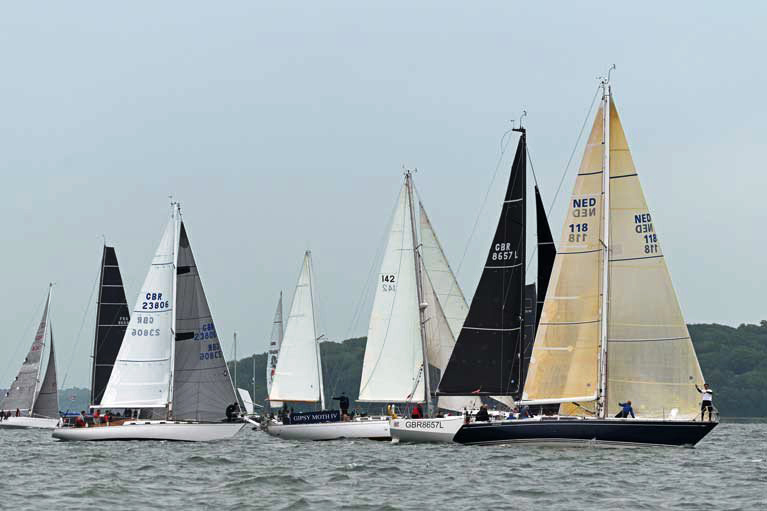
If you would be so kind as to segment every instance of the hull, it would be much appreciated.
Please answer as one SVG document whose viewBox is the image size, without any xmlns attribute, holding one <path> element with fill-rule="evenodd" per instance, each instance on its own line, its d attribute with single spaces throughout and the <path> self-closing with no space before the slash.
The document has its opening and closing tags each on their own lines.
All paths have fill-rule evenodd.
<svg viewBox="0 0 767 511">
<path fill-rule="evenodd" d="M 187 441 L 191 442 L 224 440 L 232 438 L 244 427 L 246 423 L 205 423 L 150 421 L 132 421 L 117 425 L 81 428 L 68 427 L 64 428 L 56 428 L 53 432 L 53 438 L 65 441 L 106 441 L 129 440 L 150 440 Z"/>
<path fill-rule="evenodd" d="M 10 417 L 1 421 L 0 422 L 0 428 L 17 429 L 55 429 L 59 423 L 59 419 L 55 419 L 31 417 Z"/>
<path fill-rule="evenodd" d="M 398 443 L 402 442 L 411 443 L 422 443 L 453 442 L 454 436 L 464 423 L 464 416 L 452 416 L 450 417 L 427 419 L 397 419 L 393 420 L 390 428 L 392 443 Z"/>
<path fill-rule="evenodd" d="M 267 423 L 265 430 L 269 435 L 288 440 L 317 441 L 358 438 L 365 439 L 386 440 L 390 439 L 389 424 L 388 419 L 372 419 L 370 420 L 355 420 L 347 422 L 318 423 L 314 424 L 292 424 L 286 425 L 273 421 Z"/>
<path fill-rule="evenodd" d="M 694 446 L 716 426 L 717 422 L 673 421 L 633 419 L 589 419 L 567 418 L 534 418 L 532 419 L 485 423 L 474 423 L 462 426 L 456 434 L 454 440 L 459 443 L 468 444 L 529 443 L 535 444 L 566 445 L 647 446 Z"/>
</svg>

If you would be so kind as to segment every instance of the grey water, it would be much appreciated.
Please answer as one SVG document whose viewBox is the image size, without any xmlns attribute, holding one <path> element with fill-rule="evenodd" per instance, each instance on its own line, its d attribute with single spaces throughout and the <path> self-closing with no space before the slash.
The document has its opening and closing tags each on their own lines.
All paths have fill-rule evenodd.
<svg viewBox="0 0 767 511">
<path fill-rule="evenodd" d="M 518 446 L 402 445 L 370 441 L 344 441 L 305 443 L 278 440 L 246 427 L 233 441 L 214 443 L 128 442 L 98 443 L 67 443 L 52 440 L 48 431 L 0 430 L 0 509 L 147 509 L 161 507 L 176 509 L 367 509 L 371 510 L 424 509 L 689 509 L 767 509 L 767 423 L 726 423 L 720 425 L 694 449 L 652 447 L 632 449 L 583 447 L 579 448 Z"/>
</svg>

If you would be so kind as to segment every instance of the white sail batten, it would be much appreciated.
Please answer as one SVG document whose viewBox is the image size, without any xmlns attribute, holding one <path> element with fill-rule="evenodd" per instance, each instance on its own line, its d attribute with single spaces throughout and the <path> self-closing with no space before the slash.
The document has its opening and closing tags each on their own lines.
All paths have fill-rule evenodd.
<svg viewBox="0 0 767 511">
<path fill-rule="evenodd" d="M 596 116 L 570 200 L 536 336 L 523 394 L 522 401 L 558 400 L 557 402 L 572 402 L 572 396 L 589 396 L 597 393 L 599 381 L 598 359 L 599 355 L 602 268 L 603 252 L 600 233 L 602 228 L 602 185 L 603 135 L 602 112 L 601 108 Z"/>
<path fill-rule="evenodd" d="M 281 291 L 273 321 L 269 349 L 267 355 L 266 373 L 267 395 L 271 394 L 272 383 L 276 369 L 279 352 L 283 337 L 284 330 L 283 323 L 282 291 Z M 278 401 L 274 401 L 269 403 L 271 407 L 281 407 L 282 403 Z"/>
<path fill-rule="evenodd" d="M 99 408 L 163 408 L 169 405 L 172 367 L 172 347 L 175 331 L 173 308 L 176 266 L 176 248 L 180 226 L 178 215 L 175 211 L 166 227 L 138 297 L 101 403 Z"/>
<path fill-rule="evenodd" d="M 648 208 L 615 105 L 610 101 L 610 227 L 609 292 L 607 360 L 607 412 L 613 415 L 619 411 L 618 402 L 631 400 L 639 416 L 659 418 L 666 417 L 673 408 L 677 410 L 676 418 L 694 418 L 699 412 L 699 395 L 694 386 L 704 381 L 690 336 L 679 305 L 661 247 L 655 221 Z"/>
<path fill-rule="evenodd" d="M 407 185 L 403 185 L 394 214 L 380 272 L 376 277 L 376 291 L 370 319 L 358 400 L 365 402 L 424 402 L 423 353 L 414 251 L 415 247 Z"/>
<path fill-rule="evenodd" d="M 203 421 L 219 420 L 224 414 L 227 405 L 236 401 L 236 397 L 224 355 L 184 224 L 182 222 L 181 227 L 177 260 L 175 353 L 174 357 L 173 410 L 173 418 Z"/>
<path fill-rule="evenodd" d="M 307 251 L 304 258 L 282 341 L 269 397 L 269 401 L 314 402 L 323 402 L 320 375 L 321 367 L 315 323 L 312 283 L 311 253 Z"/>
</svg>

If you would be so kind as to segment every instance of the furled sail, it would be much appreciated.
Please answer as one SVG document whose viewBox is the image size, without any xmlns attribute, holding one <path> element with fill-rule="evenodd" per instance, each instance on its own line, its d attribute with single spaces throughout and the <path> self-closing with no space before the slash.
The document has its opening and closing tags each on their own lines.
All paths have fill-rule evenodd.
<svg viewBox="0 0 767 511">
<path fill-rule="evenodd" d="M 273 325 L 270 340 L 270 344 L 267 356 L 266 375 L 267 391 L 267 395 L 271 394 L 272 383 L 276 369 L 279 352 L 283 337 L 283 318 L 282 293 L 281 291 L 273 321 Z M 278 407 L 283 406 L 279 401 L 270 402 L 271 407 Z"/>
<path fill-rule="evenodd" d="M 57 418 L 60 416 L 59 409 L 55 353 L 53 337 L 53 330 L 51 325 L 50 330 L 50 348 L 46 371 L 33 407 L 33 415 L 38 417 Z"/>
<path fill-rule="evenodd" d="M 422 343 L 417 279 L 414 253 L 415 245 L 413 229 L 411 223 L 411 204 L 408 194 L 407 180 L 401 190 L 393 217 L 380 271 L 376 278 L 376 291 L 370 319 L 361 378 L 359 401 L 368 402 L 424 402 L 423 347 Z"/>
<path fill-rule="evenodd" d="M 217 332 L 206 297 L 185 227 L 182 221 L 180 229 L 176 276 L 176 315 L 173 400 L 173 417 L 177 419 L 204 421 L 221 420 L 225 415 L 226 407 L 237 400 Z"/>
<path fill-rule="evenodd" d="M 91 405 L 99 406 L 111 374 L 113 366 L 121 346 L 130 317 L 115 249 L 105 245 L 103 249 L 101 268 L 93 357 L 91 392 Z"/>
<path fill-rule="evenodd" d="M 678 409 L 677 418 L 694 418 L 698 412 L 699 395 L 694 386 L 703 382 L 701 371 L 671 280 L 662 250 L 654 216 L 649 211 L 615 105 L 610 101 L 610 237 L 607 378 L 607 393 L 606 398 L 608 414 L 617 414 L 619 401 L 631 400 L 639 417 L 667 418 L 671 409 Z"/>
<path fill-rule="evenodd" d="M 424 312 L 424 319 L 429 363 L 439 369 L 440 373 L 444 372 L 455 344 L 455 339 L 460 331 L 468 311 L 468 306 L 422 203 L 419 202 L 420 216 L 421 261 L 423 268 L 423 298 L 427 306 Z M 438 400 L 438 408 L 456 411 L 478 408 L 482 401 L 477 397 L 469 396 L 440 396 Z"/>
<path fill-rule="evenodd" d="M 11 384 L 0 405 L 0 410 L 8 410 L 13 411 L 17 409 L 29 413 L 32 409 L 36 394 L 41 361 L 44 350 L 48 321 L 48 313 L 52 290 L 50 285 L 41 319 L 32 344 L 15 379 Z"/>
<path fill-rule="evenodd" d="M 283 338 L 269 396 L 269 401 L 312 402 L 324 402 L 321 375 L 321 363 L 315 322 L 311 252 L 307 251 L 305 255 L 294 295 Z"/>
<path fill-rule="evenodd" d="M 170 399 L 172 356 L 171 345 L 175 335 L 175 283 L 177 248 L 180 224 L 180 214 L 174 208 L 136 302 L 108 383 L 100 404 L 100 408 L 162 408 L 168 406 Z"/>
<path fill-rule="evenodd" d="M 592 128 L 570 200 L 559 246 L 555 259 L 540 319 L 524 389 L 523 399 L 549 402 L 594 401 L 598 391 L 598 369 L 600 326 L 601 274 L 603 251 L 600 234 L 602 226 L 602 202 L 603 122 L 600 108 Z"/>
<path fill-rule="evenodd" d="M 466 318 L 447 367 L 439 385 L 439 395 L 463 395 L 470 394 L 508 396 L 517 393 L 521 389 L 522 363 L 526 243 L 526 143 L 524 130 L 522 132 L 512 166 L 499 221 L 483 271 Z"/>
</svg>

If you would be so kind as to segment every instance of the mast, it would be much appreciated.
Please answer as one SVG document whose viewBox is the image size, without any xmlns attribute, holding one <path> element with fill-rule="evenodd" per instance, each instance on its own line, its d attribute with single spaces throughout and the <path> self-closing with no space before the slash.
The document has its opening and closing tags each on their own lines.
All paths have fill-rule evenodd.
<svg viewBox="0 0 767 511">
<path fill-rule="evenodd" d="M 426 415 L 431 417 L 431 391 L 429 369 L 428 349 L 426 339 L 424 312 L 427 306 L 423 301 L 422 276 L 419 248 L 417 244 L 416 224 L 413 195 L 412 173 L 408 170 L 405 175 L 410 209 L 412 236 L 414 249 L 417 295 L 419 311 L 419 319 L 423 359 L 424 390 L 425 396 Z"/>
<path fill-rule="evenodd" d="M 234 387 L 236 392 L 237 384 L 237 333 L 236 330 L 233 334 L 234 350 L 234 383 L 233 387 Z"/>
<path fill-rule="evenodd" d="M 173 401 L 175 358 L 175 339 L 177 310 L 176 311 L 177 295 L 178 250 L 181 216 L 180 203 L 172 200 L 171 205 L 172 210 L 171 214 L 174 221 L 173 263 L 172 294 L 173 300 L 171 306 L 171 331 L 170 340 L 171 344 L 170 348 L 170 369 L 169 388 L 167 410 L 167 419 L 173 418 Z"/>
<path fill-rule="evenodd" d="M 47 312 L 45 326 L 42 339 L 43 345 L 42 351 L 43 349 L 44 351 L 46 342 L 45 341 L 48 332 L 50 321 L 49 322 L 50 312 L 50 302 L 52 294 L 53 283 L 49 283 L 49 290 L 46 305 Z M 38 365 L 34 391 L 32 396 L 33 398 L 29 411 L 29 416 L 32 417 L 37 398 L 39 387 L 41 383 L 40 379 L 40 375 L 42 363 L 39 363 Z"/>
<path fill-rule="evenodd" d="M 104 273 L 104 269 L 106 254 L 106 245 L 105 241 L 102 250 L 102 259 L 100 271 L 99 286 L 99 291 L 96 308 L 96 322 L 94 332 L 94 341 L 92 359 L 91 383 L 90 385 L 91 393 L 90 404 L 93 405 L 95 400 L 95 388 L 96 376 L 97 358 L 99 333 L 100 313 L 100 308 L 99 306 L 102 300 Z"/>
<path fill-rule="evenodd" d="M 609 81 L 610 73 L 615 67 L 614 64 L 608 72 L 608 76 L 602 79 L 601 84 L 603 92 L 602 102 L 603 116 L 603 155 L 602 170 L 603 192 L 603 230 L 602 237 L 603 251 L 601 323 L 599 366 L 599 392 L 598 409 L 600 418 L 606 418 L 607 402 L 607 364 L 609 284 L 610 212 L 610 122 L 611 90 Z"/>
</svg>

